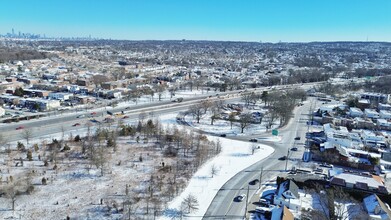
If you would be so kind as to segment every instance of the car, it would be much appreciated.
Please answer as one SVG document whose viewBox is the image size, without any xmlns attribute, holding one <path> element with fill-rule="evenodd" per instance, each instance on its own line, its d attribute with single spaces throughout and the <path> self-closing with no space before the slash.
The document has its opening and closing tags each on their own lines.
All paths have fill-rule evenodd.
<svg viewBox="0 0 391 220">
<path fill-rule="evenodd" d="M 75 118 L 84 118 L 86 116 L 84 115 L 79 115 Z"/>
<path fill-rule="evenodd" d="M 15 129 L 18 130 L 24 129 L 24 126 L 19 126 Z"/>
<path fill-rule="evenodd" d="M 101 122 L 95 119 L 91 119 L 90 122 L 96 123 L 100 124 Z"/>
<path fill-rule="evenodd" d="M 80 126 L 80 123 L 76 123 L 72 125 L 73 127 L 78 126 Z"/>
<path fill-rule="evenodd" d="M 298 148 L 297 147 L 293 147 L 289 150 L 294 151 L 298 151 Z"/>
<path fill-rule="evenodd" d="M 287 156 L 283 156 L 279 158 L 277 159 L 279 160 L 286 160 L 287 158 Z"/>
<path fill-rule="evenodd" d="M 246 195 L 245 194 L 241 194 L 241 195 L 236 196 L 234 200 L 238 202 L 239 202 L 243 201 L 246 197 Z"/>
<path fill-rule="evenodd" d="M 258 179 L 257 179 L 255 179 L 251 181 L 250 180 L 249 185 L 254 185 L 260 182 L 259 181 Z"/>
<path fill-rule="evenodd" d="M 257 139 L 251 138 L 253 139 L 248 140 L 251 142 L 257 142 Z"/>
<path fill-rule="evenodd" d="M 92 115 L 96 115 L 98 113 L 94 112 L 89 113 Z"/>
<path fill-rule="evenodd" d="M 123 119 L 125 119 L 129 118 L 129 116 L 123 116 Z"/>
<path fill-rule="evenodd" d="M 220 134 L 220 137 L 226 137 L 226 134 Z"/>
<path fill-rule="evenodd" d="M 294 140 L 300 140 L 300 137 L 295 137 Z"/>
<path fill-rule="evenodd" d="M 125 110 L 129 110 L 130 108 L 131 107 L 126 107 Z"/>
</svg>

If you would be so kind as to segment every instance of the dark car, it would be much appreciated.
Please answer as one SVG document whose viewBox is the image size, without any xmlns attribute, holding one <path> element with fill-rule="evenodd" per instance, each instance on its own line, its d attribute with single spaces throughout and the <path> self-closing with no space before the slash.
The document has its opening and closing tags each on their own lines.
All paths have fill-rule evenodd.
<svg viewBox="0 0 391 220">
<path fill-rule="evenodd" d="M 95 119 L 91 119 L 90 122 L 96 123 L 100 124 L 102 122 L 99 122 L 99 121 Z"/>
<path fill-rule="evenodd" d="M 241 194 L 243 195 L 236 196 L 234 199 L 234 201 L 240 202 L 244 200 L 246 196 L 245 194 Z"/>
<path fill-rule="evenodd" d="M 220 137 L 226 137 L 226 134 L 220 134 Z"/>
<path fill-rule="evenodd" d="M 287 156 L 283 156 L 279 158 L 277 159 L 279 160 L 286 160 L 287 158 Z"/>
<path fill-rule="evenodd" d="M 295 137 L 294 140 L 300 140 L 300 137 Z"/>
<path fill-rule="evenodd" d="M 255 138 L 248 140 L 251 142 L 257 142 L 257 139 L 253 139 Z"/>
<path fill-rule="evenodd" d="M 24 126 L 20 126 L 15 129 L 18 130 L 24 129 Z"/>
<path fill-rule="evenodd" d="M 294 151 L 298 151 L 298 148 L 297 147 L 293 147 L 289 150 Z"/>
<path fill-rule="evenodd" d="M 249 185 L 254 185 L 260 182 L 259 181 L 258 179 L 257 179 L 255 179 L 251 181 L 250 180 Z"/>
<path fill-rule="evenodd" d="M 71 125 L 75 127 L 76 126 L 80 126 L 80 123 L 74 123 L 76 124 Z"/>
</svg>

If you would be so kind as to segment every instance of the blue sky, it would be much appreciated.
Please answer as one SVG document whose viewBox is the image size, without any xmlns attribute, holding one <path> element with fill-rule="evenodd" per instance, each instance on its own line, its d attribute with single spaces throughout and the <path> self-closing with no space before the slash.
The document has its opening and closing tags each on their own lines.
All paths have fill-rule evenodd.
<svg viewBox="0 0 391 220">
<path fill-rule="evenodd" d="M 89 36 L 102 38 L 140 40 L 162 40 L 175 39 L 251 41 L 274 42 L 344 41 L 391 41 L 391 0 L 242 0 L 60 0 L 0 0 L 0 34 L 9 33 L 13 27 L 16 33 L 20 31 L 53 36 L 72 36 L 85 37 Z"/>
</svg>

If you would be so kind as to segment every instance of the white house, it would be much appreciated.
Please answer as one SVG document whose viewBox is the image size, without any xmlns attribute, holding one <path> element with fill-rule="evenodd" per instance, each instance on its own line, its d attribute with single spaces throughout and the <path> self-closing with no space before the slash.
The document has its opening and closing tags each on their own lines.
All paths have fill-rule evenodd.
<svg viewBox="0 0 391 220">
<path fill-rule="evenodd" d="M 380 118 L 388 120 L 391 119 L 391 111 L 385 110 L 380 110 L 379 113 Z"/>
<path fill-rule="evenodd" d="M 70 100 L 73 96 L 73 94 L 68 93 L 52 92 L 54 93 L 49 93 L 49 98 L 52 99 L 63 101 Z"/>
<path fill-rule="evenodd" d="M 287 180 L 283 182 L 277 187 L 275 195 L 273 200 L 273 204 L 281 206 L 285 206 L 289 208 L 290 209 L 299 211 L 301 206 L 300 197 L 298 191 L 299 189 L 297 185 L 291 180 Z"/>
<path fill-rule="evenodd" d="M 323 127 L 326 137 L 327 142 L 328 142 L 332 145 L 338 145 L 350 148 L 352 147 L 352 140 L 350 136 L 350 134 L 346 127 L 338 126 L 340 127 L 335 127 L 331 124 L 324 124 Z"/>
<path fill-rule="evenodd" d="M 367 130 L 362 130 L 361 136 L 363 140 L 363 142 L 367 145 L 371 146 L 375 146 L 379 144 L 384 144 L 385 142 L 385 137 L 381 135 L 378 135 L 371 131 Z"/>
<path fill-rule="evenodd" d="M 387 104 L 379 103 L 378 108 L 380 110 L 386 110 L 391 111 L 391 105 L 389 104 Z"/>
<path fill-rule="evenodd" d="M 387 129 L 391 128 L 391 122 L 389 122 L 385 119 L 377 119 L 377 123 L 376 121 L 377 126 L 381 127 L 379 128 L 383 128 Z"/>
<path fill-rule="evenodd" d="M 361 111 L 361 109 L 353 107 L 352 106 L 349 110 L 349 115 L 352 117 L 362 117 L 364 113 Z"/>
<path fill-rule="evenodd" d="M 373 109 L 365 109 L 364 112 L 365 116 L 372 119 L 376 119 L 380 117 L 379 113 L 375 110 Z"/>
</svg>

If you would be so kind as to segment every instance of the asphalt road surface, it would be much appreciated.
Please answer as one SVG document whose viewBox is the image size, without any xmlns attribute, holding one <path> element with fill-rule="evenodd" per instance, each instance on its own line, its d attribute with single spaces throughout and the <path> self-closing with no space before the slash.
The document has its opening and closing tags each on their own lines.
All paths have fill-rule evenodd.
<svg viewBox="0 0 391 220">
<path fill-rule="evenodd" d="M 293 164 L 296 163 L 295 160 L 300 160 L 304 149 L 305 134 L 307 130 L 306 122 L 308 119 L 308 115 L 310 107 L 310 102 L 304 105 L 295 109 L 294 116 L 290 121 L 288 125 L 279 130 L 279 135 L 283 138 L 278 142 L 266 142 L 260 141 L 264 135 L 256 137 L 258 139 L 258 143 L 262 143 L 272 147 L 276 150 L 268 157 L 256 163 L 240 172 L 223 185 L 216 195 L 205 214 L 203 217 L 204 220 L 217 219 L 243 219 L 245 215 L 246 203 L 246 199 L 241 202 L 234 201 L 234 198 L 239 195 L 248 193 L 250 198 L 258 189 L 260 185 L 249 185 L 248 183 L 255 179 L 260 179 L 261 171 L 263 168 L 261 183 L 262 184 L 284 172 L 286 168 L 290 169 Z M 277 159 L 288 154 L 288 150 L 294 146 L 296 146 L 300 149 L 296 152 L 292 151 L 289 152 L 289 159 L 284 161 Z M 249 137 L 236 138 L 238 139 L 248 140 Z M 301 137 L 300 140 L 295 140 L 295 137 Z"/>
</svg>

